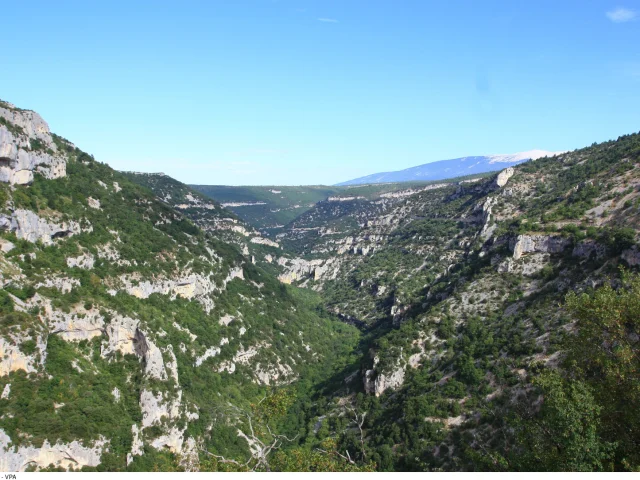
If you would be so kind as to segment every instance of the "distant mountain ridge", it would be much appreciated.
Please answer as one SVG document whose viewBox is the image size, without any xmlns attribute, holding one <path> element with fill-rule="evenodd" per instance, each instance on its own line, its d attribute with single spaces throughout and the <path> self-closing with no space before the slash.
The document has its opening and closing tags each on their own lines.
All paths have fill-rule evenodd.
<svg viewBox="0 0 640 480">
<path fill-rule="evenodd" d="M 342 186 L 368 184 L 428 180 L 438 180 L 473 174 L 490 172 L 531 160 L 556 155 L 565 152 L 553 152 L 535 149 L 528 151 L 511 154 L 490 155 L 482 156 L 471 156 L 432 162 L 398 171 L 376 173 L 337 184 L 337 186 Z"/>
</svg>

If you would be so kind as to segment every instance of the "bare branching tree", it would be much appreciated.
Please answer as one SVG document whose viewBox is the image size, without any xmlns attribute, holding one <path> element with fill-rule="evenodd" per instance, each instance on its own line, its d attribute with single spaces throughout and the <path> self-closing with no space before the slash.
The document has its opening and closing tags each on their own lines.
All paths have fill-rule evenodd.
<svg viewBox="0 0 640 480">
<path fill-rule="evenodd" d="M 268 418 L 271 411 L 267 408 L 265 413 L 259 406 L 269 397 L 265 396 L 250 412 L 229 403 L 226 407 L 215 409 L 217 415 L 239 423 L 242 427 L 238 426 L 237 430 L 238 436 L 242 438 L 247 442 L 250 453 L 249 458 L 243 462 L 228 458 L 207 451 L 207 454 L 221 463 L 233 465 L 242 470 L 257 471 L 270 471 L 269 458 L 272 453 L 280 448 L 284 442 L 293 442 L 297 439 L 298 435 L 292 438 L 274 432 L 268 423 Z"/>
</svg>

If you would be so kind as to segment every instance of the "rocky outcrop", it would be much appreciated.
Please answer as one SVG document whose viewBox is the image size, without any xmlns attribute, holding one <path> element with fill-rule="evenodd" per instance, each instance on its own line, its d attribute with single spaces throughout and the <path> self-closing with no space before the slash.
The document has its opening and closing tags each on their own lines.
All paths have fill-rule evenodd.
<svg viewBox="0 0 640 480">
<path fill-rule="evenodd" d="M 514 168 L 510 167 L 508 167 L 499 173 L 494 181 L 494 185 L 499 188 L 504 187 L 508 182 L 508 181 L 514 174 L 515 173 Z"/>
<path fill-rule="evenodd" d="M 278 243 L 266 238 L 262 237 L 252 237 L 250 241 L 251 243 L 264 245 L 269 246 L 276 248 L 280 248 L 280 246 Z"/>
<path fill-rule="evenodd" d="M 43 332 L 32 332 L 24 333 L 21 330 L 13 331 L 0 338 L 0 377 L 6 375 L 14 371 L 22 370 L 28 373 L 36 373 L 44 364 L 46 356 L 46 334 Z M 24 352 L 21 348 L 22 345 L 31 341 L 35 341 L 36 345 L 35 351 L 31 353 Z"/>
<path fill-rule="evenodd" d="M 12 105 L 8 108 L 0 107 L 0 114 L 10 125 L 0 125 L 0 181 L 12 184 L 29 184 L 33 182 L 33 176 L 36 171 L 48 178 L 58 178 L 66 175 L 66 159 L 58 150 L 45 121 L 35 112 L 15 109 Z"/>
<path fill-rule="evenodd" d="M 94 267 L 95 259 L 91 254 L 86 253 L 76 257 L 68 257 L 66 260 L 68 267 L 73 268 L 75 267 L 85 269 L 91 269 Z"/>
<path fill-rule="evenodd" d="M 315 269 L 324 264 L 324 260 L 312 260 L 310 261 L 299 258 L 289 259 L 282 257 L 277 262 L 279 265 L 285 268 L 285 272 L 279 275 L 278 279 L 283 283 L 290 284 L 296 281 L 311 277 L 315 277 Z"/>
<path fill-rule="evenodd" d="M 66 341 L 76 341 L 89 340 L 97 336 L 101 336 L 104 326 L 104 320 L 99 311 L 94 309 L 88 311 L 83 308 L 67 313 L 57 310 L 53 310 L 49 305 L 45 305 L 45 311 L 51 334 L 57 334 Z"/>
<path fill-rule="evenodd" d="M 195 359 L 195 363 L 194 364 L 196 367 L 202 365 L 202 363 L 208 359 L 216 356 L 221 352 L 220 348 L 216 347 L 210 347 L 200 356 Z"/>
<path fill-rule="evenodd" d="M 559 253 L 566 249 L 571 243 L 571 239 L 557 235 L 518 235 L 517 238 L 511 240 L 510 247 L 513 252 L 513 260 L 519 260 L 524 254 L 537 252 L 540 253 Z"/>
<path fill-rule="evenodd" d="M 161 424 L 163 418 L 170 420 L 178 419 L 180 415 L 181 397 L 181 391 L 178 391 L 176 397 L 172 399 L 164 392 L 159 392 L 155 394 L 151 391 L 145 389 L 141 391 L 140 404 L 142 411 L 142 428 L 148 427 Z"/>
<path fill-rule="evenodd" d="M 150 378 L 154 378 L 160 380 L 167 380 L 167 374 L 161 350 L 151 341 L 148 334 L 145 334 L 139 327 L 139 321 L 126 317 L 116 316 L 105 329 L 107 334 L 108 339 L 107 344 L 102 346 L 101 353 L 102 357 L 109 357 L 114 351 L 119 351 L 123 354 L 133 354 L 143 359 L 145 367 L 145 374 Z"/>
<path fill-rule="evenodd" d="M 67 470 L 72 469 L 78 470 L 85 466 L 94 467 L 100 464 L 102 453 L 109 441 L 103 437 L 94 442 L 92 446 L 88 447 L 77 441 L 66 444 L 57 441 L 53 446 L 47 439 L 43 442 L 41 447 L 29 446 L 13 446 L 11 438 L 0 428 L 0 471 L 9 472 L 21 472 L 31 468 L 39 469 L 51 466 Z"/>
<path fill-rule="evenodd" d="M 480 235 L 484 241 L 488 240 L 493 234 L 496 228 L 496 225 L 491 225 L 491 221 L 492 209 L 496 201 L 496 197 L 488 197 L 485 201 L 477 205 L 474 210 L 479 213 L 478 214 L 480 221 L 483 225 Z"/>
<path fill-rule="evenodd" d="M 133 461 L 133 456 L 140 456 L 144 454 L 144 443 L 141 438 L 141 432 L 137 425 L 133 424 L 131 429 L 132 431 L 132 442 L 131 451 L 127 455 L 127 466 Z"/>
<path fill-rule="evenodd" d="M 200 303 L 208 314 L 214 306 L 211 294 L 224 290 L 229 282 L 237 278 L 243 280 L 244 276 L 243 268 L 240 266 L 231 268 L 228 274 L 222 281 L 222 285 L 217 285 L 214 279 L 215 273 L 210 271 L 208 275 L 197 273 L 191 273 L 187 271 L 177 278 L 161 278 L 140 281 L 138 276 L 124 275 L 113 285 L 119 287 L 111 290 L 110 294 L 115 295 L 119 289 L 124 290 L 129 294 L 144 300 L 154 293 L 170 296 L 172 300 L 179 296 L 188 299 L 194 299 Z"/>
<path fill-rule="evenodd" d="M 116 351 L 118 351 L 124 355 L 129 354 L 136 355 L 136 350 L 134 341 L 136 337 L 139 321 L 126 317 L 117 316 L 106 326 L 106 331 L 108 342 L 101 347 L 101 357 L 107 357 Z"/>
<path fill-rule="evenodd" d="M 340 263 L 336 258 L 307 260 L 300 258 L 289 259 L 282 257 L 277 260 L 277 264 L 284 268 L 284 272 L 277 277 L 282 283 L 291 284 L 295 282 L 307 279 L 312 279 L 316 281 L 328 278 L 334 279 L 337 275 Z"/>
<path fill-rule="evenodd" d="M 49 288 L 54 288 L 58 289 L 61 293 L 68 293 L 74 288 L 80 286 L 80 282 L 78 279 L 59 276 L 51 276 L 43 280 L 45 281 L 36 284 L 35 288 L 37 289 L 42 287 Z"/>
<path fill-rule="evenodd" d="M 4 229 L 15 233 L 17 238 L 26 240 L 33 243 L 40 241 L 46 245 L 52 244 L 54 239 L 59 238 L 68 237 L 83 231 L 90 231 L 90 229 L 83 229 L 78 222 L 73 221 L 57 223 L 48 221 L 40 217 L 30 210 L 18 209 L 12 213 L 10 217 L 4 214 L 0 215 L 0 230 Z"/>
<path fill-rule="evenodd" d="M 285 385 L 290 383 L 295 379 L 293 371 L 289 365 L 278 363 L 277 364 L 264 366 L 257 364 L 254 374 L 258 383 L 265 385 Z"/>
<path fill-rule="evenodd" d="M 397 388 L 403 384 L 405 375 L 405 366 L 400 366 L 398 363 L 397 367 L 387 374 L 380 373 L 375 369 L 379 362 L 379 358 L 376 356 L 373 362 L 373 368 L 365 371 L 363 378 L 365 392 L 374 395 L 378 397 L 384 393 L 387 389 L 393 389 Z"/>
</svg>

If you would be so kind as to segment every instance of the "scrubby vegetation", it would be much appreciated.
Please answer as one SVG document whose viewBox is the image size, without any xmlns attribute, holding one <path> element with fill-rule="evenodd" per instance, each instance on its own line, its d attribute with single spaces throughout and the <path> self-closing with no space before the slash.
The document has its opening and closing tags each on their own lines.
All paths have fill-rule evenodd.
<svg viewBox="0 0 640 480">
<path fill-rule="evenodd" d="M 278 218 L 255 211 L 254 225 L 264 230 L 282 221 L 278 237 L 263 235 L 215 201 L 166 176 L 120 174 L 55 135 L 52 142 L 66 157 L 66 176 L 49 180 L 37 172 L 31 185 L 1 186 L 0 330 L 3 352 L 0 385 L 0 428 L 11 441 L 12 453 L 23 447 L 105 441 L 99 463 L 83 469 L 113 471 L 301 471 L 565 470 L 570 471 L 639 470 L 640 432 L 639 324 L 640 287 L 638 238 L 640 135 L 628 135 L 615 141 L 517 166 L 506 185 L 498 186 L 493 175 L 474 182 L 449 181 L 442 184 L 309 188 L 266 187 L 206 192 L 223 202 L 280 198 L 283 213 Z M 15 211 L 30 211 L 36 228 L 44 221 L 44 235 L 27 237 L 15 225 Z M 315 265 L 291 286 L 276 280 L 288 263 Z M 330 201 L 329 194 L 351 198 Z M 50 224 L 58 232 L 47 237 Z"/>
</svg>

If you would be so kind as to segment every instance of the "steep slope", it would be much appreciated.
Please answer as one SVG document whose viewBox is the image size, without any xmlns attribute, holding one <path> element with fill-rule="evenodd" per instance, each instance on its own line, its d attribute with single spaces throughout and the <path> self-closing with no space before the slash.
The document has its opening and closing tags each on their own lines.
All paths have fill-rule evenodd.
<svg viewBox="0 0 640 480">
<path fill-rule="evenodd" d="M 444 197 L 442 193 L 452 186 L 456 188 L 478 182 L 488 174 L 481 174 L 473 176 L 455 178 L 436 182 L 395 184 L 389 189 L 384 185 L 351 186 L 341 195 L 328 198 L 289 224 L 277 236 L 277 240 L 287 249 L 299 256 L 298 260 L 289 262 L 281 279 L 301 285 L 310 285 L 316 290 L 321 290 L 324 280 L 338 278 L 345 270 L 340 270 L 341 265 L 351 263 L 353 259 L 373 254 L 386 243 L 389 235 L 403 221 L 409 221 L 420 216 L 419 203 L 413 204 L 413 199 L 423 199 L 434 204 L 436 209 Z M 393 264 L 387 264 L 385 271 L 390 275 L 394 274 Z M 377 315 L 376 309 L 371 309 L 371 315 Z"/>
<path fill-rule="evenodd" d="M 530 382 L 537 373 L 556 369 L 562 359 L 560 345 L 573 328 L 573 320 L 563 307 L 568 291 L 583 292 L 611 282 L 619 284 L 619 266 L 637 270 L 640 260 L 637 242 L 640 195 L 640 135 L 634 133 L 613 141 L 506 169 L 496 177 L 473 184 L 421 192 L 404 200 L 388 213 L 362 227 L 358 237 L 370 242 L 376 230 L 376 248 L 344 254 L 334 279 L 325 279 L 322 285 L 326 303 L 337 312 L 354 319 L 368 332 L 361 346 L 362 362 L 360 371 L 342 372 L 351 389 L 363 388 L 369 396 L 350 396 L 354 410 L 367 417 L 361 428 L 365 432 L 367 456 L 381 468 L 408 470 L 499 468 L 487 455 L 503 444 L 505 419 L 517 408 L 534 409 L 540 403 Z M 336 403 L 321 414 L 336 415 L 349 390 L 337 391 Z M 358 439 L 343 434 L 342 445 L 351 448 Z M 629 330 L 629 341 L 637 343 L 638 331 Z"/>
<path fill-rule="evenodd" d="M 322 186 L 224 186 L 209 185 L 191 185 L 192 188 L 211 198 L 216 200 L 235 213 L 255 228 L 265 233 L 273 233 L 277 231 L 290 221 L 310 208 L 317 202 L 337 192 L 337 188 Z"/>
<path fill-rule="evenodd" d="M 282 263 L 291 257 L 281 246 L 278 242 L 264 236 L 260 232 L 240 218 L 234 213 L 217 202 L 186 185 L 174 179 L 163 174 L 148 174 L 129 172 L 122 173 L 133 182 L 148 188 L 163 202 L 182 213 L 204 231 L 208 232 L 227 243 L 234 245 L 254 264 L 259 266 L 273 275 L 278 276 L 283 272 Z"/>
<path fill-rule="evenodd" d="M 392 193 L 402 191 L 405 196 L 408 189 L 424 187 L 433 182 L 427 181 L 396 183 L 348 187 L 314 186 L 239 186 L 193 185 L 189 187 L 212 200 L 222 204 L 222 206 L 232 211 L 247 224 L 268 236 L 273 237 L 287 230 L 288 225 L 312 210 L 319 203 L 326 201 L 345 201 L 356 199 L 376 200 L 387 197 L 396 197 Z M 148 178 L 159 177 L 163 174 L 150 174 Z M 468 178 L 482 176 L 474 175 Z"/>
<path fill-rule="evenodd" d="M 154 468 L 196 468 L 204 451 L 237 456 L 249 455 L 253 444 L 242 433 L 246 419 L 220 416 L 220 409 L 231 403 L 238 408 L 247 408 L 272 386 L 289 385 L 296 391 L 299 377 L 307 386 L 326 377 L 357 340 L 357 331 L 323 313 L 315 296 L 288 288 L 254 264 L 234 244 L 226 225 L 234 219 L 217 205 L 194 198 L 194 212 L 211 211 L 206 232 L 154 194 L 48 131 L 46 123 L 36 114 L 2 102 L 0 133 L 2 180 L 0 184 L 0 382 L 0 470 L 11 471 L 45 468 L 119 470 L 149 470 Z M 288 418 L 288 429 L 295 432 L 305 428 L 303 415 Z"/>
<path fill-rule="evenodd" d="M 548 156 L 553 156 L 562 152 L 551 152 L 540 150 L 532 150 L 514 154 L 479 156 L 473 156 L 437 161 L 398 171 L 378 173 L 339 183 L 338 186 L 415 181 L 422 180 L 440 180 L 455 177 L 496 171 L 528 161 Z"/>
</svg>

